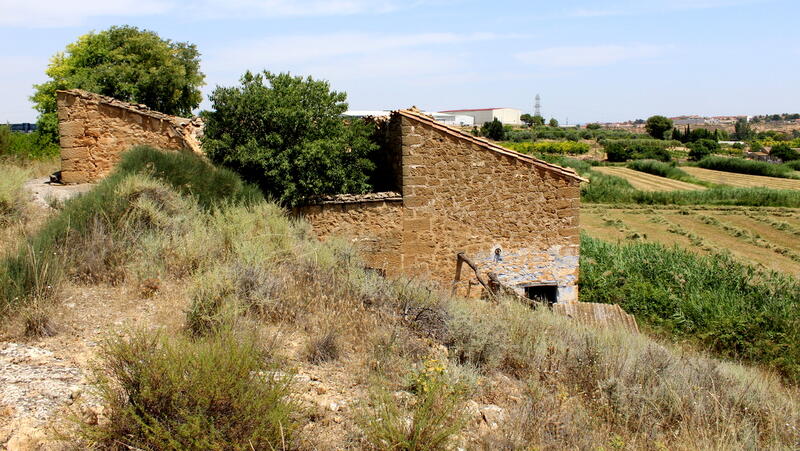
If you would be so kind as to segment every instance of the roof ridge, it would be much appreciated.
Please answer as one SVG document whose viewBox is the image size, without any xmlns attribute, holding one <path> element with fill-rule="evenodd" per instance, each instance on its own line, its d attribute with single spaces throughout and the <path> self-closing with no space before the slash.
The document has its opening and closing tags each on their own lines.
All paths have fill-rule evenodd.
<svg viewBox="0 0 800 451">
<path fill-rule="evenodd" d="M 437 122 L 431 117 L 420 112 L 409 109 L 401 109 L 393 112 L 425 122 L 440 130 L 465 139 L 497 153 L 512 157 L 520 160 L 526 162 L 580 181 L 588 181 L 571 168 L 567 168 L 554 164 L 545 161 L 520 152 L 505 148 L 483 138 L 477 137 L 447 125 Z"/>
</svg>

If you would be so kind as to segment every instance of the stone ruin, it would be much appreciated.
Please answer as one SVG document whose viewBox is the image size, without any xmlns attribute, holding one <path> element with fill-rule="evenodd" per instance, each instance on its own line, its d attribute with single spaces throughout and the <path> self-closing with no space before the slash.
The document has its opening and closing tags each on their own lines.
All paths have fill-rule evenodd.
<svg viewBox="0 0 800 451">
<path fill-rule="evenodd" d="M 137 105 L 81 90 L 57 91 L 57 99 L 61 155 L 60 182 L 68 184 L 95 182 L 109 174 L 123 152 L 136 145 L 148 145 L 162 149 L 193 151 L 202 155 L 200 143 L 203 125 L 200 118 L 181 118 L 151 110 L 144 105 Z"/>
</svg>

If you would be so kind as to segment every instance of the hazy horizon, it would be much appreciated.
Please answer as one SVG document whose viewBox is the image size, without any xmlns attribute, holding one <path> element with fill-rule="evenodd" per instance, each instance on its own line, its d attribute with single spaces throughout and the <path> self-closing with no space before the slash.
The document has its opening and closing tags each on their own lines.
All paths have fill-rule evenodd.
<svg viewBox="0 0 800 451">
<path fill-rule="evenodd" d="M 202 54 L 201 70 L 207 75 L 202 109 L 210 107 L 206 97 L 217 85 L 232 86 L 246 70 L 296 73 L 329 80 L 334 90 L 347 92 L 351 110 L 382 110 L 415 106 L 432 111 L 468 108 L 513 107 L 531 113 L 535 94 L 541 94 L 543 116 L 567 123 L 616 122 L 646 118 L 652 114 L 717 116 L 800 112 L 800 46 L 790 36 L 800 5 L 789 0 L 676 0 L 668 2 L 621 0 L 601 3 L 588 1 L 495 3 L 451 0 L 375 0 L 293 1 L 275 0 L 201 0 L 190 4 L 153 0 L 103 2 L 96 0 L 77 0 L 72 2 L 0 0 L 0 61 L 5 69 L 0 76 L 0 122 L 34 122 L 37 115 L 28 99 L 34 84 L 46 80 L 44 72 L 50 57 L 83 34 L 123 23 L 155 31 L 163 38 L 194 43 Z"/>
</svg>

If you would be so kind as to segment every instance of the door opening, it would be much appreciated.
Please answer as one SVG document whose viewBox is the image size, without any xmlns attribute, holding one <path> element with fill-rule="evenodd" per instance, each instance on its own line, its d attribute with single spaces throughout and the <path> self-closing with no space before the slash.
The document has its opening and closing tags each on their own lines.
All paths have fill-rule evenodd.
<svg viewBox="0 0 800 451">
<path fill-rule="evenodd" d="M 557 302 L 558 294 L 558 285 L 535 285 L 533 286 L 528 286 L 524 287 L 526 297 L 532 300 L 549 304 L 553 304 Z"/>
</svg>

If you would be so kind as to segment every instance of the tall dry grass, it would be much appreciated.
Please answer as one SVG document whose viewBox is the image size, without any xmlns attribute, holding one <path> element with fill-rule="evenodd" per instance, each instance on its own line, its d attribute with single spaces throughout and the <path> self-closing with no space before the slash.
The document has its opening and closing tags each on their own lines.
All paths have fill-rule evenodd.
<svg viewBox="0 0 800 451">
<path fill-rule="evenodd" d="M 212 196 L 203 201 L 191 188 L 180 188 L 152 171 L 122 175 L 85 198 L 85 203 L 66 205 L 57 225 L 69 224 L 70 255 L 86 260 L 84 267 L 69 267 L 64 276 L 83 284 L 133 283 L 143 278 L 169 278 L 186 288 L 186 334 L 149 336 L 137 334 L 113 340 L 102 349 L 96 383 L 111 411 L 110 422 L 89 430 L 84 439 L 99 444 L 120 443 L 142 449 L 247 447 L 244 437 L 269 449 L 322 447 L 302 428 L 321 414 L 301 414 L 282 402 L 293 393 L 281 385 L 262 385 L 255 375 L 289 373 L 286 362 L 325 368 L 347 382 L 342 394 L 359 406 L 342 425 L 346 432 L 336 446 L 353 448 L 436 449 L 483 446 L 487 449 L 791 449 L 799 447 L 800 408 L 797 389 L 764 371 L 677 348 L 644 336 L 591 328 L 507 300 L 495 305 L 472 299 L 452 298 L 424 280 L 382 277 L 366 269 L 353 245 L 345 240 L 316 241 L 307 224 L 265 201 L 231 202 Z M 477 426 L 466 406 L 468 402 L 497 404 L 507 413 L 497 429 Z M 277 355 L 269 355 L 244 332 L 254 329 L 298 342 L 296 355 L 278 339 L 271 347 Z M 35 262 L 18 280 L 33 280 L 44 266 Z M 44 236 L 58 237 L 52 224 Z"/>
</svg>

